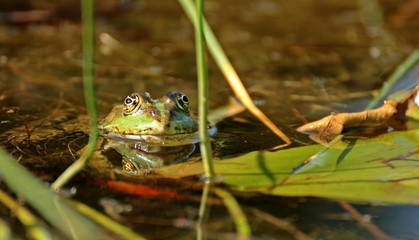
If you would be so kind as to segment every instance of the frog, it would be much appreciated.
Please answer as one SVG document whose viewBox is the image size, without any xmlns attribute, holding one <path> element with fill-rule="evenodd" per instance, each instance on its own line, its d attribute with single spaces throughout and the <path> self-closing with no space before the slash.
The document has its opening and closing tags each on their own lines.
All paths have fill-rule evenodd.
<svg viewBox="0 0 419 240">
<path fill-rule="evenodd" d="M 191 113 L 189 99 L 187 95 L 178 91 L 171 91 L 159 99 L 153 99 L 148 92 L 133 93 L 127 96 L 122 104 L 116 105 L 104 119 L 100 125 L 102 133 L 109 141 L 107 146 L 114 149 L 123 156 L 123 167 L 126 172 L 132 174 L 136 174 L 144 170 L 148 170 L 187 159 L 196 150 L 196 145 L 199 141 L 198 124 L 197 117 Z M 216 131 L 209 131 L 213 134 Z"/>
<path fill-rule="evenodd" d="M 129 94 L 122 103 L 116 105 L 100 122 L 101 135 L 96 147 L 95 156 L 89 163 L 95 171 L 101 171 L 98 166 L 108 165 L 104 171 L 111 171 L 114 167 L 114 162 L 108 160 L 108 150 L 113 149 L 122 156 L 122 163 L 123 173 L 136 174 L 143 174 L 165 165 L 176 163 L 190 158 L 195 151 L 200 140 L 198 130 L 198 119 L 190 108 L 190 103 L 187 95 L 178 91 L 172 91 L 158 99 L 153 99 L 149 93 L 145 92 Z M 54 157 L 66 160 L 60 155 L 68 153 L 67 148 L 63 148 L 58 151 L 58 146 L 68 146 L 70 156 L 75 158 L 83 152 L 82 142 L 87 139 L 89 132 L 89 116 L 80 114 L 80 110 L 68 102 L 62 102 L 66 106 L 53 108 L 49 118 L 32 121 L 3 132 L 0 136 L 0 142 L 8 147 L 17 154 L 24 152 L 31 156 L 31 148 L 40 145 L 39 149 L 47 158 Z M 216 124 L 227 117 L 236 115 L 245 109 L 239 102 L 233 100 L 224 106 L 211 111 L 208 121 L 210 125 L 208 132 L 211 137 L 218 134 Z M 80 140 L 80 145 L 74 142 Z M 57 166 L 62 163 L 57 161 Z M 54 147 L 50 151 L 50 145 Z"/>
<path fill-rule="evenodd" d="M 148 92 L 132 93 L 126 97 L 123 104 L 116 105 L 104 119 L 100 127 L 105 136 L 121 141 L 133 141 L 142 142 L 149 146 L 178 146 L 192 144 L 199 142 L 198 125 L 197 118 L 191 114 L 189 107 L 189 99 L 186 94 L 176 91 L 170 91 L 163 97 L 159 99 L 153 99 Z"/>
</svg>

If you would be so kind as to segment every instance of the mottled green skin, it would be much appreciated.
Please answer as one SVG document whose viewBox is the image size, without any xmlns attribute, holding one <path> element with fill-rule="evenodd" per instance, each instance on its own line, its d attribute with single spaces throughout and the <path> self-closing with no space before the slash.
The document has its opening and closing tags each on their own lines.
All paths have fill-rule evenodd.
<svg viewBox="0 0 419 240">
<path fill-rule="evenodd" d="M 195 143 L 199 141 L 198 128 L 197 120 L 190 114 L 188 106 L 187 98 L 184 94 L 177 92 L 169 92 L 167 95 L 159 99 L 152 99 L 148 93 L 136 93 L 129 95 L 123 104 L 115 106 L 101 124 L 104 134 L 112 138 L 123 141 L 128 140 L 138 141 L 148 145 L 163 146 L 177 146 Z M 136 96 L 140 105 L 127 104 L 127 100 L 135 98 L 130 96 Z"/>
</svg>

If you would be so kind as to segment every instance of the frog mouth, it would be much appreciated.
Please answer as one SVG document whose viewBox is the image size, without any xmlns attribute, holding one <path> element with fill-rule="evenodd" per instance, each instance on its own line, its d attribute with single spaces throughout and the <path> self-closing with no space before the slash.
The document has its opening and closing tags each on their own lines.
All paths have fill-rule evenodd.
<svg viewBox="0 0 419 240">
<path fill-rule="evenodd" d="M 137 142 L 145 144 L 143 145 L 158 146 L 165 146 L 169 147 L 186 145 L 198 143 L 200 141 L 199 136 L 199 132 L 187 133 L 183 134 L 165 135 L 157 135 L 147 134 L 137 135 L 125 134 L 121 134 L 110 132 L 106 133 L 106 137 L 112 138 L 117 141 L 126 142 Z"/>
<path fill-rule="evenodd" d="M 139 142 L 145 145 L 156 146 L 168 146 L 166 147 L 179 146 L 193 144 L 200 142 L 199 132 L 197 131 L 189 133 L 175 134 L 169 135 L 165 134 L 165 135 L 159 134 L 161 135 L 155 134 L 133 134 L 117 133 L 110 131 L 105 130 L 104 135 L 109 138 L 111 138 L 117 141 L 126 142 Z M 211 126 L 208 130 L 209 135 L 213 136 L 217 133 L 217 129 L 215 126 Z"/>
</svg>

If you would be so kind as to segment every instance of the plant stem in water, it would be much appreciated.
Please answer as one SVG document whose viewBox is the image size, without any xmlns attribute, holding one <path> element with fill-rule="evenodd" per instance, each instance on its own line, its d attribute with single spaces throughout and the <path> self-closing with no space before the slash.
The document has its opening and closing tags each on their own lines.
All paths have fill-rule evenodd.
<svg viewBox="0 0 419 240">
<path fill-rule="evenodd" d="M 285 143 L 274 148 L 277 149 L 290 145 L 291 141 L 269 118 L 254 104 L 247 91 L 234 68 L 228 59 L 226 55 L 212 30 L 207 22 L 203 18 L 203 31 L 208 48 L 216 63 L 224 75 L 231 88 L 235 94 L 240 100 L 243 105 L 256 117 L 263 123 L 273 132 L 285 142 Z M 178 0 L 180 4 L 183 8 L 187 15 L 190 19 L 194 26 L 199 25 L 198 21 L 198 17 L 194 9 L 192 0 Z"/>
<path fill-rule="evenodd" d="M 195 26 L 195 33 L 196 55 L 197 63 L 198 85 L 198 92 L 199 116 L 199 120 L 200 148 L 204 166 L 205 173 L 207 180 L 211 182 L 214 178 L 215 174 L 214 169 L 212 162 L 212 151 L 210 141 L 208 134 L 208 123 L 207 119 L 208 111 L 208 87 L 207 66 L 205 57 L 205 47 L 203 29 L 203 0 L 197 0 L 196 8 L 197 16 L 198 16 L 197 23 L 193 26 Z"/>
<path fill-rule="evenodd" d="M 96 143 L 98 138 L 97 114 L 95 98 L 94 86 L 93 82 L 94 78 L 93 60 L 94 54 L 94 25 L 93 21 L 94 17 L 94 0 L 82 0 L 82 12 L 83 34 L 83 78 L 85 102 L 90 121 L 89 123 L 90 127 L 90 132 L 89 141 L 81 157 L 69 167 L 58 178 L 51 186 L 52 190 L 57 190 L 70 180 L 73 176 L 83 169 L 96 147 Z"/>
</svg>

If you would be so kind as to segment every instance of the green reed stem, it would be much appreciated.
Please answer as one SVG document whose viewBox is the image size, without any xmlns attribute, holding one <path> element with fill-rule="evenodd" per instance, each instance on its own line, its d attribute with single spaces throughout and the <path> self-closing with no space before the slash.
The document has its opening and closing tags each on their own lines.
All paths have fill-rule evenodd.
<svg viewBox="0 0 419 240">
<path fill-rule="evenodd" d="M 203 30 L 203 10 L 204 0 L 197 0 L 196 3 L 197 20 L 197 24 L 194 25 L 195 29 L 196 59 L 197 63 L 198 85 L 198 94 L 199 114 L 199 118 L 200 148 L 204 166 L 205 173 L 207 180 L 211 182 L 215 178 L 215 173 L 212 161 L 212 152 L 210 140 L 208 133 L 208 79 L 207 75 L 206 52 L 204 35 Z"/>
<path fill-rule="evenodd" d="M 192 0 L 178 0 L 180 4 L 183 8 L 185 12 L 195 27 L 196 29 L 196 25 L 202 25 L 203 33 L 207 42 L 209 50 L 217 64 L 223 73 L 223 74 L 228 75 L 228 71 L 225 66 L 230 66 L 231 64 L 228 59 L 216 37 L 214 33 L 207 22 L 203 19 L 202 15 L 195 13 L 193 5 Z"/>
<path fill-rule="evenodd" d="M 253 102 L 250 96 L 231 63 L 227 57 L 221 46 L 214 33 L 207 22 L 202 18 L 203 30 L 204 35 L 205 33 L 205 40 L 208 45 L 208 49 L 215 61 L 220 70 L 221 70 L 235 95 L 239 98 L 241 102 L 246 108 L 248 110 L 263 123 L 273 132 L 285 142 L 285 144 L 279 146 L 274 149 L 278 149 L 287 146 L 291 144 L 291 140 L 268 118 Z M 178 0 L 187 15 L 190 19 L 194 26 L 199 25 L 198 21 L 198 17 L 194 9 L 194 5 L 192 0 Z"/>
<path fill-rule="evenodd" d="M 374 107 L 387 96 L 391 90 L 391 89 L 400 79 L 407 72 L 417 64 L 419 63 L 419 50 L 416 50 L 410 54 L 407 59 L 402 62 L 390 76 L 385 82 L 379 93 L 369 104 L 366 108 L 366 110 Z"/>
<path fill-rule="evenodd" d="M 209 140 L 207 133 L 208 124 L 207 123 L 207 96 L 208 92 L 207 73 L 205 58 L 205 53 L 204 40 L 206 40 L 210 51 L 219 66 L 222 70 L 224 74 L 229 75 L 231 71 L 235 72 L 214 35 L 209 26 L 205 21 L 203 15 L 203 0 L 197 0 L 196 9 L 196 13 L 194 10 L 194 3 L 190 0 L 178 0 L 180 4 L 193 23 L 195 30 L 196 48 L 198 72 L 199 111 L 200 121 L 201 153 L 203 157 L 205 173 L 210 181 L 214 180 L 215 172 L 212 163 L 212 153 Z M 249 239 L 251 234 L 250 228 L 246 218 L 239 205 L 232 195 L 228 192 L 222 189 L 214 189 L 215 193 L 221 198 L 232 216 L 240 239 Z M 199 240 L 203 237 L 203 223 L 208 214 L 207 201 L 210 186 L 207 182 L 204 187 L 200 210 L 200 216 L 197 228 L 197 236 Z"/>
<path fill-rule="evenodd" d="M 51 187 L 53 190 L 57 190 L 70 180 L 73 176 L 83 169 L 96 147 L 96 143 L 99 135 L 97 121 L 97 114 L 94 87 L 94 71 L 93 67 L 94 49 L 94 0 L 82 0 L 82 12 L 83 34 L 83 81 L 85 102 L 90 121 L 89 123 L 90 127 L 90 134 L 89 141 L 83 153 L 79 159 L 66 169 L 64 173 L 59 176 L 57 180 L 53 183 Z"/>
<path fill-rule="evenodd" d="M 233 219 L 235 224 L 237 233 L 238 235 L 237 239 L 250 239 L 251 235 L 251 229 L 246 217 L 239 204 L 233 196 L 232 194 L 225 190 L 220 188 L 216 188 L 215 187 L 214 192 L 218 197 L 220 197 Z"/>
</svg>

